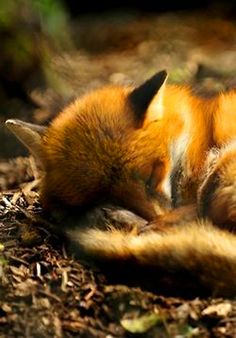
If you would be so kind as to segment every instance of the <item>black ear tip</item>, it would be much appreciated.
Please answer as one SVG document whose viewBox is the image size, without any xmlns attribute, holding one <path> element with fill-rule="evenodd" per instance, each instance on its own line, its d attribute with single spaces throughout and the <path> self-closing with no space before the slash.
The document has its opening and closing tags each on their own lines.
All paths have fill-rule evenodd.
<svg viewBox="0 0 236 338">
<path fill-rule="evenodd" d="M 160 72 L 164 75 L 163 76 L 167 77 L 168 74 L 166 69 L 164 69 Z"/>
<path fill-rule="evenodd" d="M 142 125 L 143 120 L 144 120 L 147 109 L 153 98 L 162 86 L 164 83 L 167 77 L 167 71 L 163 70 L 155 74 L 138 87 L 133 90 L 129 95 L 129 102 L 131 103 L 133 110 L 135 114 L 136 121 L 137 121 L 139 125 Z"/>
<path fill-rule="evenodd" d="M 164 69 L 161 71 L 160 72 L 165 74 L 167 77 L 167 71 L 168 70 Z"/>
<path fill-rule="evenodd" d="M 168 75 L 167 71 L 164 69 L 161 71 L 160 71 L 153 76 L 157 78 L 160 80 L 160 82 L 162 81 L 164 82 Z"/>
</svg>

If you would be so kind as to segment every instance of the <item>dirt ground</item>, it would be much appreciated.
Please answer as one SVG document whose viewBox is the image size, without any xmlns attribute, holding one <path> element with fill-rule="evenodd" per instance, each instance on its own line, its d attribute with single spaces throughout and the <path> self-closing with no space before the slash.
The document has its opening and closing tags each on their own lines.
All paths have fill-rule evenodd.
<svg viewBox="0 0 236 338">
<path fill-rule="evenodd" d="M 73 257 L 67 250 L 61 238 L 50 230 L 46 219 L 41 217 L 41 207 L 38 201 L 37 182 L 31 158 L 25 157 L 17 157 L 10 160 L 1 160 L 0 167 L 0 337 L 102 337 L 106 338 L 119 337 L 212 337 L 236 337 L 236 301 L 231 299 L 201 298 L 187 299 L 165 296 L 160 293 L 148 292 L 138 287 L 129 287 L 124 284 L 109 283 L 105 275 L 97 268 L 92 268 L 81 260 Z M 236 23 L 232 19 L 219 17 L 213 13 L 194 12 L 143 16 L 135 13 L 94 18 L 82 18 L 79 22 L 72 22 L 74 39 L 76 48 L 62 55 L 54 55 L 48 69 L 54 74 L 54 82 L 49 83 L 49 89 L 45 92 L 38 91 L 31 94 L 40 107 L 33 112 L 32 120 L 39 123 L 47 123 L 70 97 L 81 94 L 86 91 L 106 83 L 139 83 L 157 71 L 164 68 L 168 70 L 170 83 L 187 83 L 194 86 L 194 90 L 202 95 L 209 95 L 236 86 Z M 6 141 L 12 137 L 7 135 Z"/>
</svg>

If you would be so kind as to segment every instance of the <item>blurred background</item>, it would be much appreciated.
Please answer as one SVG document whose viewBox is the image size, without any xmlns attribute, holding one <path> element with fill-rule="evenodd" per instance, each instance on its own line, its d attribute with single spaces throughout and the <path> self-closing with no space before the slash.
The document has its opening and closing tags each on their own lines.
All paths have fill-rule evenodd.
<svg viewBox="0 0 236 338">
<path fill-rule="evenodd" d="M 187 4 L 183 1 L 147 1 L 139 2 L 130 0 L 86 2 L 80 2 L 76 0 L 13 0 L 0 2 L 0 39 L 1 43 L 0 66 L 0 153 L 1 164 L 12 158 L 28 155 L 26 151 L 4 127 L 4 121 L 8 118 L 16 118 L 40 124 L 46 124 L 74 97 L 105 83 L 139 83 L 156 72 L 164 68 L 169 71 L 169 82 L 192 84 L 195 91 L 203 95 L 210 95 L 229 88 L 236 87 L 236 1 L 192 1 Z"/>
</svg>

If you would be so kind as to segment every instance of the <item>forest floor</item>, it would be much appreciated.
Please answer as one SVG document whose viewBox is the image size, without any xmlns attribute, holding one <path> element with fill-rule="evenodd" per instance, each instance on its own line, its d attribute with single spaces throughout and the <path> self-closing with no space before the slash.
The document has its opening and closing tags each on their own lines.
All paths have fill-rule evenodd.
<svg viewBox="0 0 236 338">
<path fill-rule="evenodd" d="M 19 157 L 11 160 L 1 160 L 0 165 L 0 331 L 0 337 L 96 337 L 100 338 L 125 337 L 213 337 L 236 337 L 236 301 L 231 299 L 215 298 L 203 298 L 185 299 L 178 297 L 168 297 L 158 293 L 152 293 L 138 287 L 132 287 L 122 284 L 110 284 L 104 274 L 70 255 L 60 239 L 48 229 L 46 220 L 42 219 L 32 161 L 26 157 Z M 42 103 L 43 109 L 37 109 L 33 118 L 38 123 L 45 122 L 54 115 L 50 105 L 53 97 L 62 96 L 66 99 L 106 83 L 139 83 L 164 67 L 169 73 L 169 81 L 173 83 L 187 83 L 194 86 L 195 91 L 204 95 L 210 95 L 229 88 L 236 87 L 236 25 L 234 21 L 205 13 L 175 13 L 145 16 L 134 14 L 93 18 L 83 18 L 73 29 L 77 46 L 76 50 L 54 57 L 49 70 L 55 74 L 57 93 L 45 95 Z M 42 94 L 36 93 L 36 101 L 40 101 Z"/>
</svg>

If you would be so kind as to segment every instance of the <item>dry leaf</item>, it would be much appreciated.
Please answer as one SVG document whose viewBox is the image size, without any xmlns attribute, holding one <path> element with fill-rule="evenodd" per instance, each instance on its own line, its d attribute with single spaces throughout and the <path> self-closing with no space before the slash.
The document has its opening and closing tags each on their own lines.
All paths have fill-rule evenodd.
<svg viewBox="0 0 236 338">
<path fill-rule="evenodd" d="M 225 317 L 230 313 L 232 309 L 232 305 L 229 303 L 219 303 L 221 304 L 217 304 L 211 305 L 206 308 L 202 311 L 202 315 L 210 316 Z"/>
</svg>

